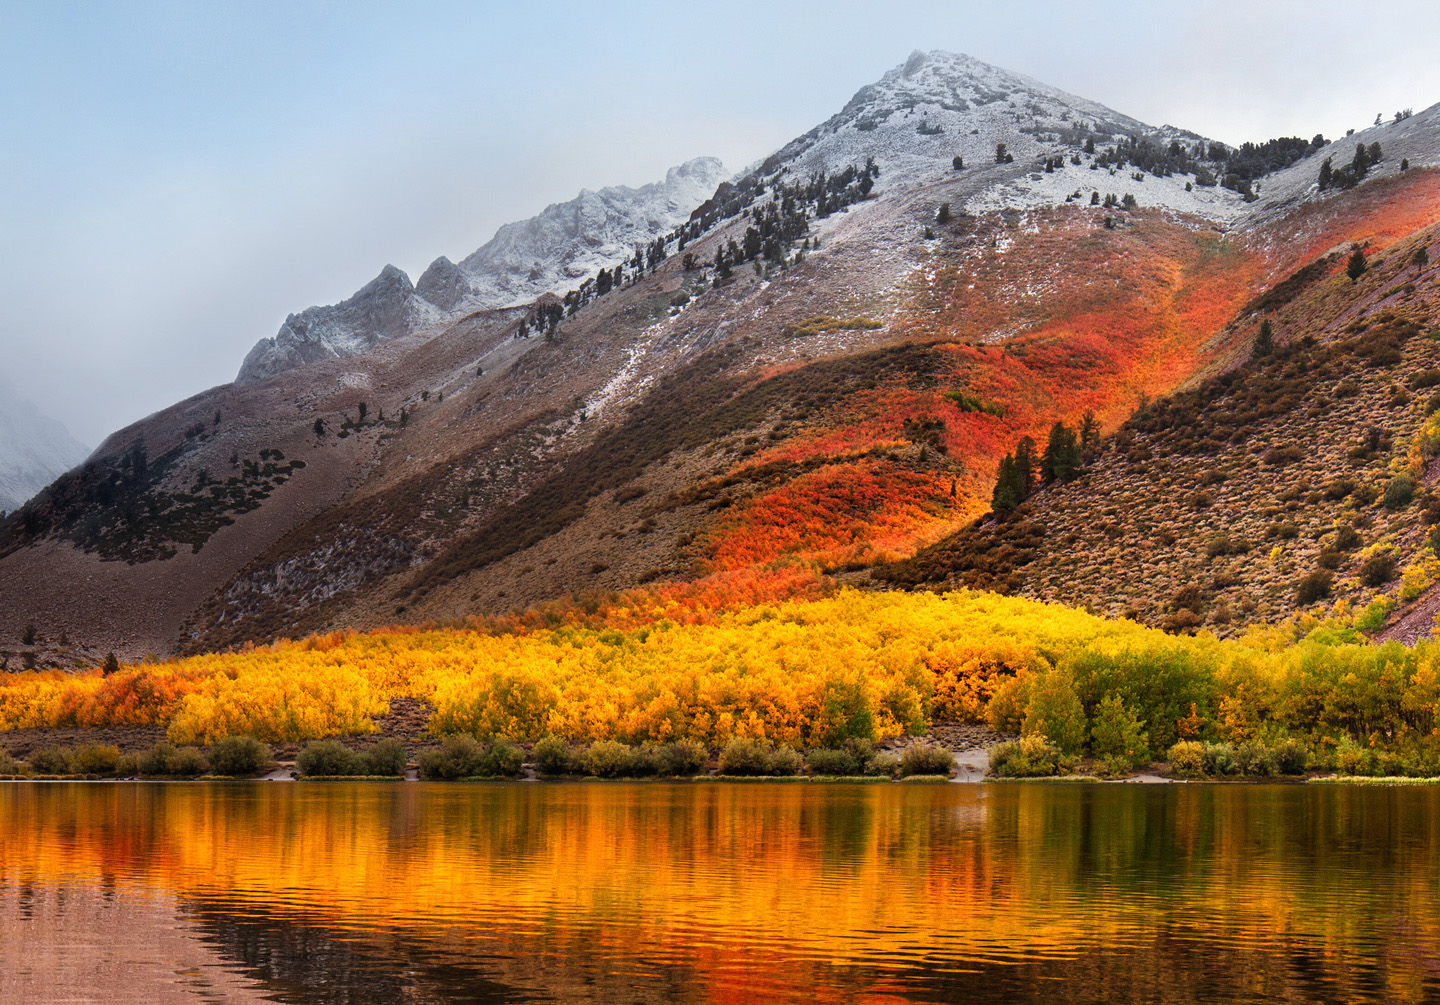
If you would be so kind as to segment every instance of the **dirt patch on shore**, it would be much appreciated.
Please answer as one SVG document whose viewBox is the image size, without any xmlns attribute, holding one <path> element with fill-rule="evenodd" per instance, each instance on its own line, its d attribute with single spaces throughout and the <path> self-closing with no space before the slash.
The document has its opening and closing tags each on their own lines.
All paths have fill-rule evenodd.
<svg viewBox="0 0 1440 1005">
<path fill-rule="evenodd" d="M 880 746 L 898 753 L 908 746 L 918 743 L 928 743 L 937 744 L 954 752 L 983 748 L 1015 738 L 995 731 L 987 725 L 949 721 L 938 721 L 933 723 L 928 731 L 922 736 L 905 736 L 882 742 Z"/>
</svg>

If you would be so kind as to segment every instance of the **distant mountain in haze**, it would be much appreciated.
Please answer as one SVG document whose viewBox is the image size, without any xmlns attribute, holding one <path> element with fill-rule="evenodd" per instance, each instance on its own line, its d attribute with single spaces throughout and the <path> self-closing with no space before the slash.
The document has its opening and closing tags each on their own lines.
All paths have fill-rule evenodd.
<svg viewBox="0 0 1440 1005">
<path fill-rule="evenodd" d="M 14 510 L 61 474 L 82 462 L 90 451 L 74 439 L 62 423 L 44 414 L 31 402 L 19 396 L 13 387 L 0 380 L 0 511 Z"/>
</svg>

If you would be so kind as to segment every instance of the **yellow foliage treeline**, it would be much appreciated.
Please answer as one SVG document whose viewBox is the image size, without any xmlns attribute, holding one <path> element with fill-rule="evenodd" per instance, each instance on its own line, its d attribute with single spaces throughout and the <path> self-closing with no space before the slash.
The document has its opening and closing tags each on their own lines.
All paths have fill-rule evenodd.
<svg viewBox="0 0 1440 1005">
<path fill-rule="evenodd" d="M 827 745 L 852 735 L 882 737 L 923 731 L 932 718 L 979 721 L 998 687 L 1016 675 L 1059 672 L 1071 677 L 1087 709 L 1112 692 L 1149 717 L 1152 742 L 1175 734 L 1180 717 L 1203 719 L 1206 734 L 1234 740 L 1277 730 L 1329 730 L 1376 743 L 1372 734 L 1402 728 L 1414 738 L 1434 738 L 1440 646 L 1376 646 L 1366 643 L 1343 606 L 1326 622 L 1307 620 L 1252 632 L 1241 640 L 1173 637 L 1125 620 L 1108 621 L 1061 606 L 965 590 L 943 596 L 845 590 L 826 598 L 739 606 L 702 622 L 677 624 L 662 617 L 640 625 L 634 611 L 613 612 L 620 629 L 571 624 L 515 631 L 394 628 L 367 633 L 334 633 L 233 653 L 124 667 L 116 674 L 21 673 L 0 676 L 0 728 L 166 724 L 173 742 L 198 743 L 244 733 L 271 742 L 370 732 L 392 698 L 418 698 L 433 703 L 432 732 L 506 735 L 523 740 L 553 733 L 575 740 L 663 741 L 688 736 L 716 746 L 736 736 L 755 736 L 797 746 Z"/>
</svg>

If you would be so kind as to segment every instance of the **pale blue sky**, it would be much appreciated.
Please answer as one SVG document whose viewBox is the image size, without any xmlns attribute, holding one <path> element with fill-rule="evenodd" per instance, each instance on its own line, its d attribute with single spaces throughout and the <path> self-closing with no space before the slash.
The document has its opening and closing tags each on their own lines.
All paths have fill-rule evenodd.
<svg viewBox="0 0 1440 1005">
<path fill-rule="evenodd" d="M 440 253 L 458 259 L 488 239 L 496 227 L 592 187 L 650 182 L 685 158 L 713 153 L 735 170 L 823 120 L 915 48 L 956 50 L 1025 73 L 1153 123 L 1170 122 L 1232 143 L 1284 134 L 1339 133 L 1405 107 L 1440 101 L 1440 4 L 1429 2 L 949 3 L 445 3 L 77 3 L 0 1 L 0 352 L 6 374 L 87 443 L 157 408 L 232 377 L 245 351 L 293 310 L 346 297 L 391 261 L 413 276 Z"/>
</svg>

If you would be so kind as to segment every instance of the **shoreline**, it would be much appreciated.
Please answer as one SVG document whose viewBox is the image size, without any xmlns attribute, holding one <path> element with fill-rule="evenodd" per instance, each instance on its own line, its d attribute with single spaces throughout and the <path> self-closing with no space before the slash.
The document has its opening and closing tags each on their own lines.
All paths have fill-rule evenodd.
<svg viewBox="0 0 1440 1005">
<path fill-rule="evenodd" d="M 1014 778 L 992 776 L 968 777 L 962 772 L 943 775 L 883 776 L 769 776 L 707 775 L 663 777 L 536 776 L 533 772 L 513 777 L 478 776 L 454 779 L 419 779 L 413 767 L 403 776 L 362 775 L 358 776 L 300 776 L 285 766 L 263 775 L 252 776 L 138 777 L 114 777 L 98 775 L 0 775 L 0 783 L 208 784 L 295 782 L 304 784 L 365 783 L 385 784 L 422 783 L 440 785 L 495 784 L 639 784 L 643 785 L 720 784 L 817 784 L 821 785 L 930 784 L 1025 784 L 1182 785 L 1307 785 L 1440 786 L 1440 777 L 1314 775 L 1306 777 L 1288 776 L 1263 776 L 1207 778 L 1176 778 L 1147 773 L 1123 778 L 1106 778 L 1084 774 Z"/>
</svg>

